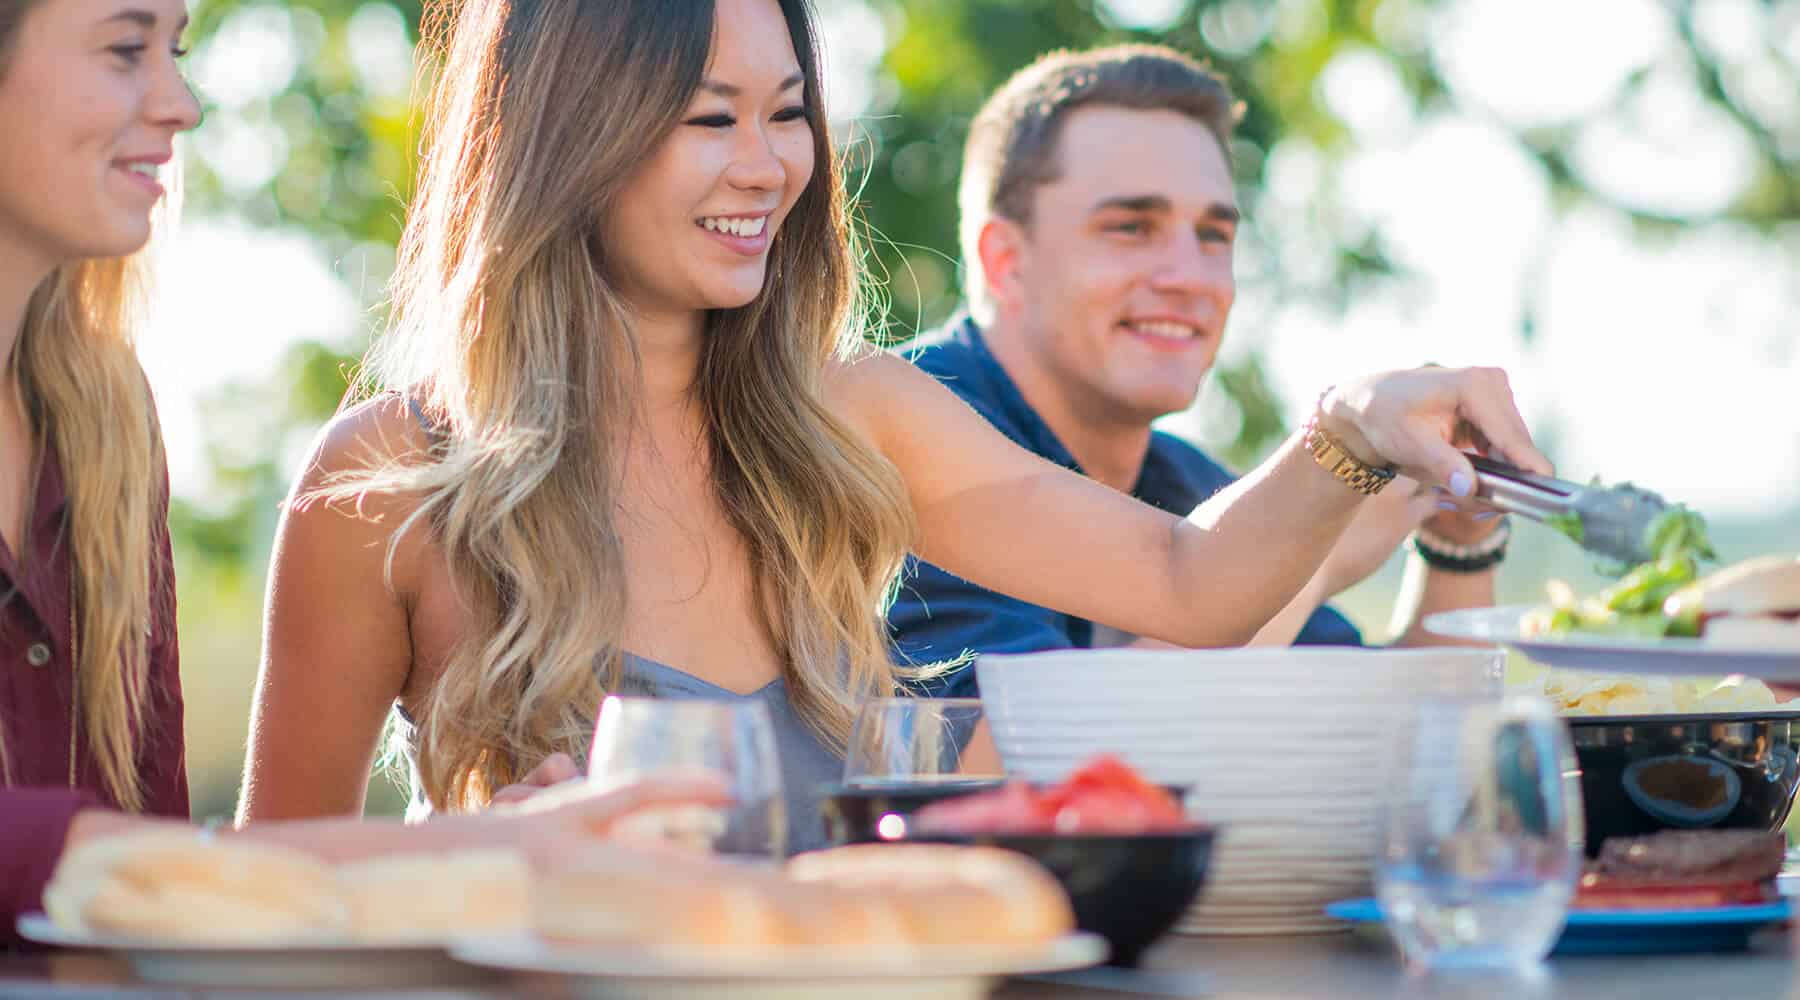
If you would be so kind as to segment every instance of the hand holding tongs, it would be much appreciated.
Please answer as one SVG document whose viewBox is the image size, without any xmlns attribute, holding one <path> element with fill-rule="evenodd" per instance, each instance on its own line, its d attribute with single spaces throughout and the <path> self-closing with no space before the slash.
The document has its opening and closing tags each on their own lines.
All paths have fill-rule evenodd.
<svg viewBox="0 0 1800 1000">
<path fill-rule="evenodd" d="M 1591 552 L 1627 563 L 1646 562 L 1652 557 L 1647 544 L 1648 528 L 1671 505 L 1655 493 L 1627 484 L 1609 487 L 1583 486 L 1561 479 L 1533 474 L 1500 461 L 1473 454 L 1468 456 L 1476 472 L 1475 501 L 1497 509 L 1541 521 L 1574 515 L 1582 527 L 1576 542 Z"/>
</svg>

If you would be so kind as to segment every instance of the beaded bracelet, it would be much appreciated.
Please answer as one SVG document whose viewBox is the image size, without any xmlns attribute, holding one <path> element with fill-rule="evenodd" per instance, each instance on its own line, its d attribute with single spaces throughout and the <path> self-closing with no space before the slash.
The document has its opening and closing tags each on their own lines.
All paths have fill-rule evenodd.
<svg viewBox="0 0 1800 1000">
<path fill-rule="evenodd" d="M 1465 545 L 1452 542 L 1421 527 L 1414 532 L 1410 540 L 1411 548 L 1432 568 L 1455 573 L 1474 573 L 1489 570 L 1504 560 L 1511 537 L 1511 521 L 1503 518 L 1494 532 L 1479 542 Z"/>
</svg>

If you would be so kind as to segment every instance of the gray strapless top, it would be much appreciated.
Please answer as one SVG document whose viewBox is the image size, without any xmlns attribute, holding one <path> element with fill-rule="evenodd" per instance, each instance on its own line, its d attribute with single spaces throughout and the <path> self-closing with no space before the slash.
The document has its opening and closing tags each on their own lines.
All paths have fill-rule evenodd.
<svg viewBox="0 0 1800 1000">
<path fill-rule="evenodd" d="M 741 695 L 659 662 L 628 653 L 623 656 L 623 679 L 617 694 L 666 698 L 691 698 L 734 701 L 755 701 L 763 703 L 772 721 L 786 809 L 787 851 L 791 854 L 827 846 L 821 808 L 824 789 L 842 780 L 843 758 L 823 744 L 796 713 L 788 697 L 784 679 L 778 678 L 754 692 Z M 409 819 L 421 818 L 432 810 L 424 795 L 412 751 L 415 744 L 409 733 L 405 743 L 411 777 L 411 803 L 406 813 Z M 413 722 L 402 709 L 395 707 L 405 727 Z M 583 746 L 575 756 L 585 762 L 589 747 Z"/>
</svg>

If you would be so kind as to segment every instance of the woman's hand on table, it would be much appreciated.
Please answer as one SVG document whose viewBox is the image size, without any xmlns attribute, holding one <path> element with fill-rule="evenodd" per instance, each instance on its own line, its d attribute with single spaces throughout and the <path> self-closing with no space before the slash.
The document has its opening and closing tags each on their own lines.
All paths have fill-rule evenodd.
<svg viewBox="0 0 1800 1000">
<path fill-rule="evenodd" d="M 613 839 L 634 820 L 678 810 L 714 810 L 731 804 L 730 792 L 724 778 L 695 772 L 653 777 L 623 786 L 603 790 L 583 782 L 563 781 L 537 789 L 512 802 L 456 819 L 480 826 L 481 839 L 521 847 L 541 866 L 593 842 Z"/>
<path fill-rule="evenodd" d="M 546 758 L 517 782 L 501 788 L 491 799 L 491 806 L 515 805 L 549 788 L 568 782 L 583 779 L 583 774 L 569 754 L 558 752 Z"/>
</svg>

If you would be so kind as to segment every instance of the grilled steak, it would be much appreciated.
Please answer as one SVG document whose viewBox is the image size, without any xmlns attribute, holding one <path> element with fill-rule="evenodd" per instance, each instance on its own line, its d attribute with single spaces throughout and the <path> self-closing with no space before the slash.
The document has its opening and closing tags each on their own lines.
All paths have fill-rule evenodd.
<svg viewBox="0 0 1800 1000">
<path fill-rule="evenodd" d="M 1763 882 L 1777 877 L 1785 854 L 1785 839 L 1780 832 L 1741 830 L 1664 831 L 1641 837 L 1607 839 L 1592 871 L 1615 883 L 1639 882 Z"/>
</svg>

